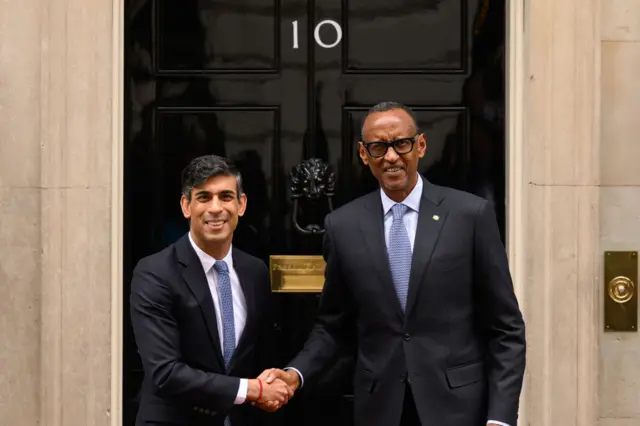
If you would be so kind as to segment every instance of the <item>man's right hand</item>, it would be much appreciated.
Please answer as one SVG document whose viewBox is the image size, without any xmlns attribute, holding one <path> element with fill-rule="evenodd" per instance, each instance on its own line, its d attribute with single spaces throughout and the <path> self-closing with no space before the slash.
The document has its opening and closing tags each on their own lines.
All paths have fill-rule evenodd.
<svg viewBox="0 0 640 426">
<path fill-rule="evenodd" d="M 292 396 L 298 388 L 300 384 L 300 379 L 297 373 L 291 370 L 285 371 L 278 369 L 266 369 L 259 377 L 267 387 L 279 382 L 281 383 L 285 383 L 290 392 L 290 396 Z M 288 402 L 288 400 L 283 403 L 276 401 L 260 401 L 253 404 L 268 412 L 275 412 Z"/>
</svg>

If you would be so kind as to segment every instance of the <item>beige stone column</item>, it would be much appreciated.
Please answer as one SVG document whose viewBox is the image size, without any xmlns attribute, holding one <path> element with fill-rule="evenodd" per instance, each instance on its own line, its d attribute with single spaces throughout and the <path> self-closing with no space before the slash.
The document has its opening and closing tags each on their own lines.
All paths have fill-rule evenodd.
<svg viewBox="0 0 640 426">
<path fill-rule="evenodd" d="M 113 193 L 120 181 L 113 173 L 113 147 L 119 145 L 114 100 L 120 98 L 114 75 L 120 72 L 113 42 L 120 37 L 112 32 L 122 30 L 113 22 L 120 17 L 114 15 L 114 2 L 110 0 L 50 0 L 42 11 L 41 101 L 42 157 L 41 179 L 42 191 L 42 295 L 41 424 L 49 426 L 105 426 L 111 423 L 112 280 L 120 281 L 112 264 L 113 232 L 120 233 L 121 229 L 113 230 Z"/>
<path fill-rule="evenodd" d="M 103 0 L 24 0 L 19 2 L 0 1 L 0 221 L 0 316 L 1 365 L 0 416 L 3 424 L 67 426 L 109 425 L 121 423 L 111 412 L 118 393 L 112 391 L 112 339 L 119 339 L 120 300 L 114 300 L 120 279 L 118 234 L 120 173 L 118 160 L 120 141 L 121 46 L 113 44 L 121 39 L 121 1 Z M 119 370 L 115 382 L 119 385 Z"/>
<path fill-rule="evenodd" d="M 600 181 L 599 94 L 600 75 L 599 71 L 600 9 L 598 0 L 535 0 L 526 2 L 525 25 L 525 60 L 523 174 L 524 208 L 526 212 L 524 243 L 526 274 L 521 296 L 524 300 L 528 339 L 528 363 L 526 387 L 526 417 L 520 424 L 553 426 L 557 425 L 590 426 L 597 423 L 599 308 L 599 272 L 601 261 L 599 245 L 599 185 Z"/>
<path fill-rule="evenodd" d="M 602 3 L 602 21 L 601 54 L 602 85 L 601 89 L 602 107 L 601 170 L 602 176 L 601 203 L 601 251 L 614 250 L 640 250 L 640 113 L 640 0 L 611 0 Z M 640 358 L 640 336 L 636 333 L 606 333 L 601 329 L 599 396 L 600 400 L 599 417 L 601 426 L 635 426 L 640 424 L 640 370 L 637 365 Z"/>
<path fill-rule="evenodd" d="M 40 12 L 37 0 L 27 0 L 19 2 L 0 1 L 0 384 L 0 423 L 14 425 L 37 425 L 39 408 L 40 344 L 40 294 L 41 260 L 40 212 L 41 200 L 40 177 Z"/>
</svg>

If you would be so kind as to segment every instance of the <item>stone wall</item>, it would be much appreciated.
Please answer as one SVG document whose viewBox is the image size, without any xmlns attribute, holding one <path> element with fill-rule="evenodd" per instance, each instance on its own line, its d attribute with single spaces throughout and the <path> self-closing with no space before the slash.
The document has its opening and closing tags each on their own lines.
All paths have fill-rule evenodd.
<svg viewBox="0 0 640 426">
<path fill-rule="evenodd" d="M 640 0 L 610 0 L 602 2 L 601 69 L 602 76 L 601 91 L 601 153 L 600 164 L 602 180 L 600 213 L 601 219 L 600 253 L 609 250 L 631 250 L 640 251 L 640 21 Z M 640 356 L 640 336 L 636 333 L 605 333 L 601 330 L 600 345 L 599 414 L 601 426 L 634 426 L 640 424 L 640 371 L 637 367 Z M 601 278 L 598 285 L 604 286 Z"/>
<path fill-rule="evenodd" d="M 40 73 L 41 69 L 39 11 L 37 0 L 14 3 L 7 1 L 0 2 L 0 384 L 0 417 L 9 424 L 37 425 L 40 396 L 41 252 L 40 132 Z"/>
<path fill-rule="evenodd" d="M 115 91 L 119 64 L 113 43 L 119 8 L 109 0 L 0 1 L 0 340 L 2 347 L 0 354 L 0 416 L 4 425 L 103 426 L 111 423 L 112 253 L 113 236 L 112 196 L 120 180 L 112 173 L 112 157 L 118 144 L 114 132 L 114 101 L 121 96 Z"/>
<path fill-rule="evenodd" d="M 601 260 L 599 245 L 600 189 L 599 84 L 600 9 L 598 0 L 535 0 L 526 2 L 525 36 L 524 153 L 525 162 L 523 168 L 526 204 L 524 245 L 526 273 L 523 295 L 528 334 L 528 361 L 526 394 L 524 399 L 527 415 L 522 424 L 553 426 L 558 425 L 587 426 L 597 422 L 599 316 L 598 303 L 600 292 L 598 277 Z"/>
</svg>

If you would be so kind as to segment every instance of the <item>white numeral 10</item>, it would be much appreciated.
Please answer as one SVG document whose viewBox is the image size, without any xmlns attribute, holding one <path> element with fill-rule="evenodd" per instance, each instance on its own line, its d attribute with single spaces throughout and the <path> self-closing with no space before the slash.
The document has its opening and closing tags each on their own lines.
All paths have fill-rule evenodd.
<svg viewBox="0 0 640 426">
<path fill-rule="evenodd" d="M 324 48 L 332 48 L 337 46 L 341 42 L 342 36 L 342 30 L 340 26 L 336 21 L 330 20 L 325 20 L 320 22 L 315 26 L 314 33 L 314 39 L 318 45 Z M 320 37 L 320 29 L 325 25 L 331 25 L 335 29 L 336 33 L 336 40 L 330 44 L 324 43 Z M 296 20 L 292 22 L 293 32 L 293 49 L 299 49 L 298 21 Z"/>
</svg>

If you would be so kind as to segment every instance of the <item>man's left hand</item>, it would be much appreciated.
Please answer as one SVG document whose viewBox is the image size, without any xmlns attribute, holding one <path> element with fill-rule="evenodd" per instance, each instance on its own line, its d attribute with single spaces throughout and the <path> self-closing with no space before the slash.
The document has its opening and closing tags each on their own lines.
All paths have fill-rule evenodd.
<svg viewBox="0 0 640 426">
<path fill-rule="evenodd" d="M 267 384 L 271 384 L 276 380 L 281 380 L 288 377 L 288 373 L 281 370 L 273 368 L 265 370 L 259 377 L 262 380 Z M 284 405 L 276 401 L 267 401 L 263 402 L 255 402 L 251 404 L 267 412 L 274 412 L 280 409 Z M 289 387 L 290 393 L 290 397 L 292 397 L 298 387 L 298 383 L 286 383 Z"/>
</svg>

